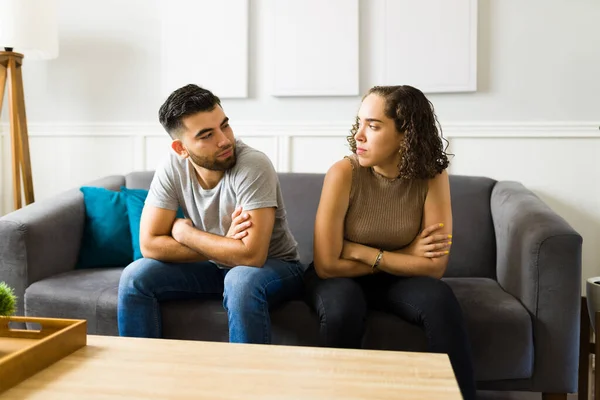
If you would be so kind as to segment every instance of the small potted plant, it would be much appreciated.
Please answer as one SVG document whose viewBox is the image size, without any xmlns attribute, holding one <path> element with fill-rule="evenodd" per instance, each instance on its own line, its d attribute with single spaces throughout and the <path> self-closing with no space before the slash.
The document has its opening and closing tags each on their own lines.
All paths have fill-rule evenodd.
<svg viewBox="0 0 600 400">
<path fill-rule="evenodd" d="M 8 286 L 5 282 L 0 282 L 0 317 L 9 317 L 15 314 L 16 310 L 16 303 L 17 299 L 14 294 L 13 289 Z"/>
</svg>

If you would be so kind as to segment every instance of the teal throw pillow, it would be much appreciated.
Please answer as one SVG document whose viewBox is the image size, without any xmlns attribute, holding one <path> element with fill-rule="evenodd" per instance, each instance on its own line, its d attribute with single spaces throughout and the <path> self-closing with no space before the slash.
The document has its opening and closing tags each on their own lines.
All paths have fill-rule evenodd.
<svg viewBox="0 0 600 400">
<path fill-rule="evenodd" d="M 140 242 L 139 238 L 141 217 L 146 198 L 149 191 L 144 189 L 129 189 L 125 187 L 121 187 L 121 192 L 125 194 L 126 199 L 127 211 L 129 222 L 131 241 L 133 249 L 133 259 L 136 260 L 143 257 L 140 248 Z M 180 207 L 177 213 L 177 218 L 185 218 Z"/>
<path fill-rule="evenodd" d="M 83 192 L 85 208 L 85 222 L 82 240 L 76 268 L 112 267 L 125 266 L 133 261 L 133 254 L 131 246 L 131 237 L 125 197 L 124 193 L 113 191 L 98 187 L 81 187 L 79 191 Z"/>
</svg>

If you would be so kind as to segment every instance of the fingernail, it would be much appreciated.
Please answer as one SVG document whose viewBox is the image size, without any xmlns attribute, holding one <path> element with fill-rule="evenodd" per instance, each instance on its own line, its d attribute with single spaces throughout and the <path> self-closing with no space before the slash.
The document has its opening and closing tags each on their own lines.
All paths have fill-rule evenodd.
<svg viewBox="0 0 600 400">
<path fill-rule="evenodd" d="M 445 254 L 449 254 L 449 251 L 445 251 Z"/>
<path fill-rule="evenodd" d="M 449 241 L 448 244 L 451 245 L 452 243 L 452 241 Z"/>
<path fill-rule="evenodd" d="M 451 233 L 449 236 L 448 234 L 448 238 L 452 238 L 452 237 Z"/>
<path fill-rule="evenodd" d="M 442 223 L 440 223 L 439 226 L 442 227 L 445 225 Z"/>
</svg>

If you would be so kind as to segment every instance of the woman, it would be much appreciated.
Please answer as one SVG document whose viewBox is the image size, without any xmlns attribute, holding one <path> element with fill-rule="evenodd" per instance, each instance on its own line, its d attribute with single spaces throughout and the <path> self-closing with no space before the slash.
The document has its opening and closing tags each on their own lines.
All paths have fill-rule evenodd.
<svg viewBox="0 0 600 400">
<path fill-rule="evenodd" d="M 452 220 L 448 174 L 446 170 L 448 162 L 436 124 L 437 120 L 432 105 L 421 91 L 409 86 L 373 87 L 363 99 L 355 124 L 348 139 L 353 155 L 336 162 L 326 174 L 315 223 L 314 242 L 314 261 L 306 273 L 308 302 L 320 317 L 322 346 L 360 348 L 368 307 L 382 309 L 423 327 L 428 343 L 428 351 L 448 354 L 464 398 L 473 399 L 476 394 L 470 347 L 465 330 L 460 306 L 449 286 L 440 280 L 446 269 L 451 242 Z"/>
</svg>

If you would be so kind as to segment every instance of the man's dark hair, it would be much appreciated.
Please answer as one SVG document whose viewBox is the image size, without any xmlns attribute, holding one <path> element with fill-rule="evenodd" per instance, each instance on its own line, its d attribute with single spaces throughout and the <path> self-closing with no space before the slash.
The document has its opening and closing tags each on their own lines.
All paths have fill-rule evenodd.
<svg viewBox="0 0 600 400">
<path fill-rule="evenodd" d="M 159 120 L 161 124 L 170 136 L 174 139 L 180 136 L 181 128 L 183 128 L 183 118 L 200 112 L 211 111 L 217 106 L 221 105 L 221 100 L 210 91 L 193 84 L 189 84 L 174 91 L 167 99 L 159 109 Z"/>
</svg>

